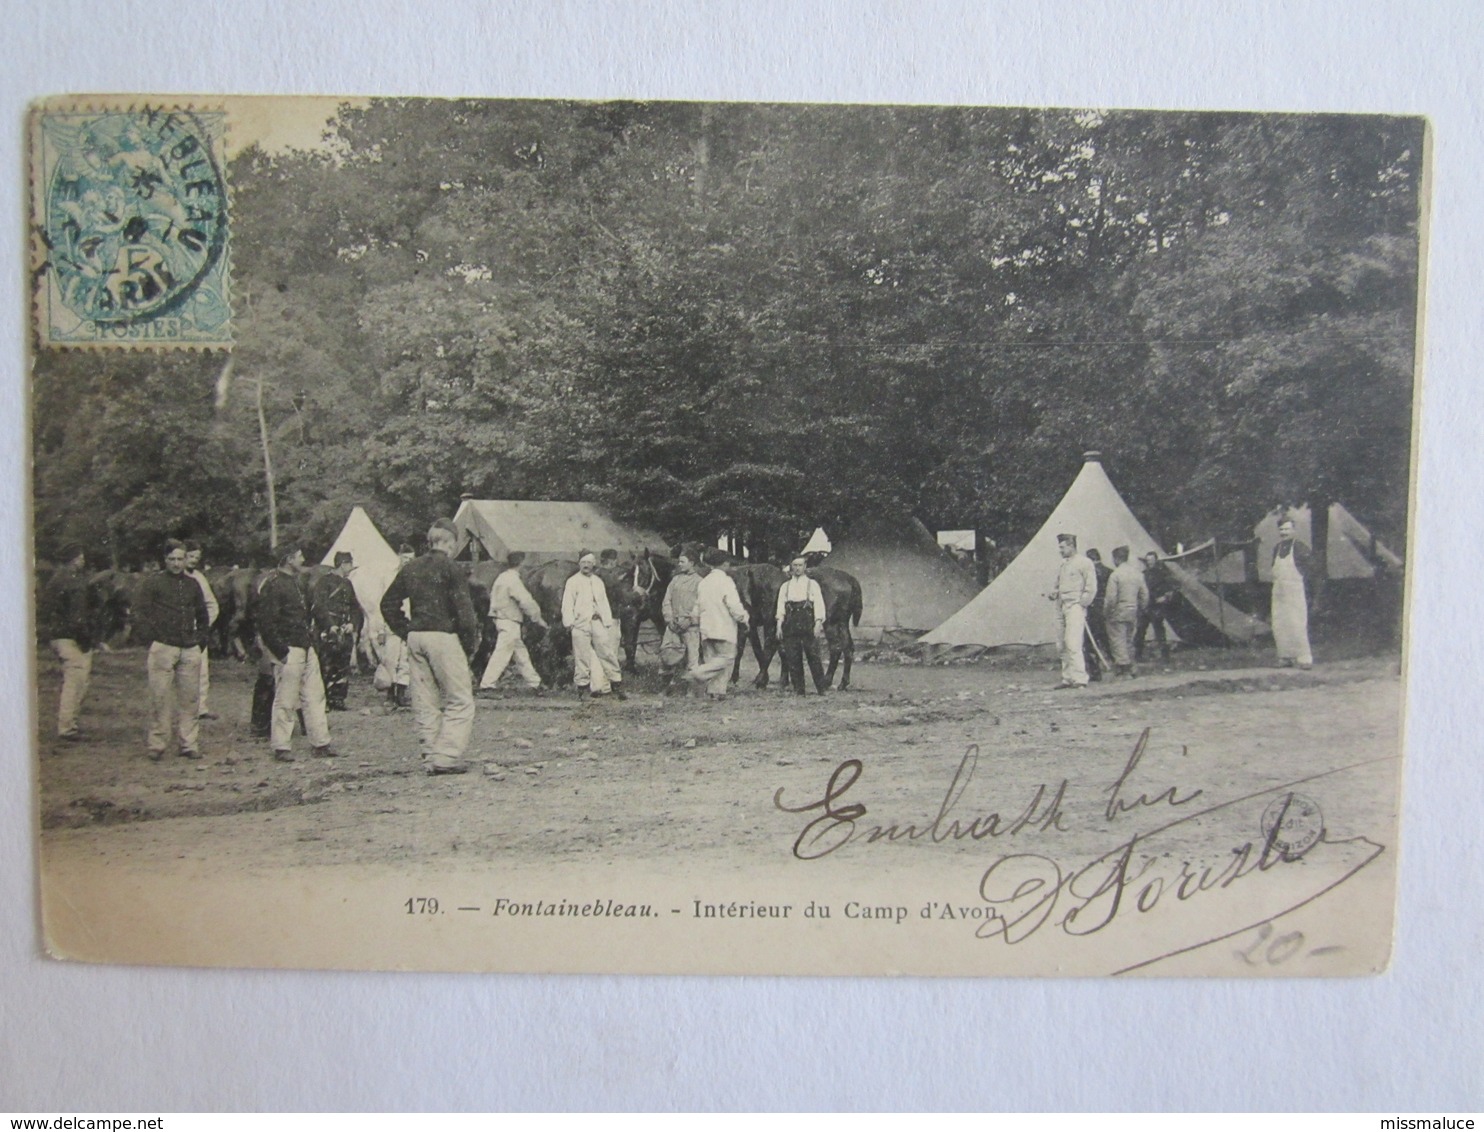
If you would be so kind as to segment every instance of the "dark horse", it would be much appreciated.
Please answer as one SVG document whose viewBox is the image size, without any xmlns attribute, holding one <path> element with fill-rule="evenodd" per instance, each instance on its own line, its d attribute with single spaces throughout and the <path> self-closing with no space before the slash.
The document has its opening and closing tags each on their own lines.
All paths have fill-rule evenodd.
<svg viewBox="0 0 1484 1132">
<path fill-rule="evenodd" d="M 781 568 L 767 564 L 751 564 L 727 568 L 749 613 L 749 627 L 739 631 L 737 658 L 734 664 L 733 682 L 739 680 L 743 643 L 750 641 L 759 670 L 753 686 L 760 688 L 768 687 L 770 666 L 779 649 L 776 627 L 776 607 L 779 589 L 787 576 Z M 847 572 L 830 567 L 817 567 L 807 571 L 820 585 L 826 608 L 824 629 L 829 650 L 826 685 L 831 687 L 838 666 L 843 662 L 840 687 L 842 691 L 849 687 L 853 658 L 852 624 L 858 627 L 863 611 L 863 595 L 859 581 Z"/>
<path fill-rule="evenodd" d="M 210 580 L 219 605 L 219 616 L 213 628 L 217 653 L 244 659 L 251 654 L 255 646 L 255 628 L 252 617 L 252 606 L 256 591 L 256 582 L 269 571 L 252 567 L 234 567 L 223 573 L 212 573 Z"/>
<path fill-rule="evenodd" d="M 104 569 L 91 574 L 88 583 L 88 599 L 90 614 L 94 621 L 96 642 L 100 644 L 115 645 L 127 640 L 132 630 L 134 601 L 143 576 L 130 571 Z"/>
<path fill-rule="evenodd" d="M 611 611 L 619 624 L 624 671 L 637 672 L 636 658 L 640 628 L 646 621 L 654 625 L 658 633 L 663 636 L 665 626 L 661 611 L 663 599 L 674 570 L 673 562 L 667 556 L 651 554 L 646 548 L 642 556 L 607 567 L 600 566 L 597 572 L 604 582 L 608 595 Z"/>
<path fill-rule="evenodd" d="M 824 630 L 829 649 L 829 660 L 826 672 L 826 686 L 832 686 L 837 665 L 842 663 L 840 690 L 846 690 L 849 686 L 854 650 L 851 628 L 859 626 L 863 612 L 863 592 L 859 581 L 852 575 L 842 570 L 824 566 L 811 569 L 807 572 L 819 582 L 826 605 L 826 614 Z"/>
</svg>

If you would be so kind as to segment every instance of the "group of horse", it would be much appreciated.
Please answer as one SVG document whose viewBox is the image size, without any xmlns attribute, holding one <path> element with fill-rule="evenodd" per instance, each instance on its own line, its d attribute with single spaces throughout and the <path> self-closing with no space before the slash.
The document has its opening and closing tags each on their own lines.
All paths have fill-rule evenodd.
<svg viewBox="0 0 1484 1132">
<path fill-rule="evenodd" d="M 664 635 L 663 600 L 676 566 L 669 556 L 648 552 L 599 569 L 619 631 L 623 669 L 637 673 L 640 630 L 647 623 Z M 524 632 L 534 662 L 549 687 L 571 682 L 571 634 L 561 626 L 561 607 L 566 581 L 579 570 L 575 559 L 556 559 L 520 567 L 521 577 L 541 611 L 547 630 L 528 622 Z M 754 687 L 768 687 L 772 662 L 780 650 L 775 621 L 778 592 L 787 575 L 781 566 L 733 559 L 721 566 L 733 579 L 750 619 L 748 627 L 740 631 L 732 682 L 740 680 L 743 653 L 749 644 L 758 667 Z M 232 567 L 205 571 L 220 609 L 211 631 L 211 650 L 215 655 L 245 658 L 253 652 L 255 631 L 252 616 L 256 582 L 267 572 L 259 567 Z M 827 685 L 832 685 L 838 670 L 841 690 L 849 687 L 854 653 L 852 627 L 860 624 L 864 599 L 859 581 L 845 571 L 818 565 L 808 572 L 819 583 L 826 609 L 824 630 L 828 648 Z M 128 642 L 133 599 L 145 575 L 131 571 L 108 569 L 91 575 L 92 604 L 98 619 L 98 639 L 117 645 Z M 490 588 L 503 567 L 486 559 L 469 565 L 469 593 L 481 626 L 489 626 Z M 471 664 L 477 680 L 494 646 L 494 634 L 486 631 Z M 374 663 L 374 643 L 363 639 L 361 655 Z"/>
</svg>

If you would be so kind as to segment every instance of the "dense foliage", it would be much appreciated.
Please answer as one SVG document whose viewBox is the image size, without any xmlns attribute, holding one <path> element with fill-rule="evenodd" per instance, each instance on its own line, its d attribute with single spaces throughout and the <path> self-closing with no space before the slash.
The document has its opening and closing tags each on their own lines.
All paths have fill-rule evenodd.
<svg viewBox="0 0 1484 1132">
<path fill-rule="evenodd" d="M 35 369 L 36 528 L 40 555 L 81 536 L 134 563 L 170 532 L 204 536 L 218 562 L 263 552 L 269 530 L 257 405 L 261 395 L 284 535 L 326 541 L 357 501 L 398 541 L 454 508 L 462 491 L 482 497 L 595 499 L 674 536 L 731 533 L 776 550 L 821 523 L 834 533 L 875 514 L 911 512 L 931 527 L 975 527 L 1007 543 L 1025 539 L 1069 484 L 1085 448 L 1098 448 L 1130 505 L 1166 542 L 1244 531 L 1274 503 L 1338 499 L 1396 546 L 1404 544 L 1412 405 L 1423 127 L 1417 119 L 818 106 L 381 101 L 340 111 L 325 153 L 243 153 L 232 165 L 238 344 L 234 357 L 42 354 Z"/>
</svg>

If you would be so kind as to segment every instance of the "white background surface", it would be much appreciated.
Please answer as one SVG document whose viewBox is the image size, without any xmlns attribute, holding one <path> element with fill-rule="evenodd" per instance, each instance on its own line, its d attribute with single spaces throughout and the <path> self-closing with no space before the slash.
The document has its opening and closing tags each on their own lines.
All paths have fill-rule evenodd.
<svg viewBox="0 0 1484 1132">
<path fill-rule="evenodd" d="M 1480 509 L 1481 237 L 1483 21 L 1472 0 L 1306 3 L 477 3 L 304 4 L 24 0 L 6 6 L 0 33 L 0 159 L 6 203 L 0 233 L 0 727 L 0 1110 L 532 1108 L 1479 1109 L 1484 1102 L 1484 752 L 1477 738 L 1484 713 L 1484 529 Z M 611 96 L 1407 112 L 1430 115 L 1436 141 L 1417 525 L 1410 551 L 1413 626 L 1397 943 L 1391 972 L 1378 978 L 1314 982 L 862 980 L 435 976 L 129 969 L 63 965 L 40 957 L 36 915 L 30 723 L 23 274 L 23 106 L 30 97 L 70 91 Z"/>
</svg>

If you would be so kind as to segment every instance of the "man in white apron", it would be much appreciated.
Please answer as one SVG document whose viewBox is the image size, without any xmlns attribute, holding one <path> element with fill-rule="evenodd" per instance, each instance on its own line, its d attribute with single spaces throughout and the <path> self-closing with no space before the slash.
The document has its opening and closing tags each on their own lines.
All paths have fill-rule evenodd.
<svg viewBox="0 0 1484 1132">
<path fill-rule="evenodd" d="M 1296 665 L 1302 669 L 1309 669 L 1313 662 L 1308 633 L 1308 605 L 1307 582 L 1310 568 L 1311 552 L 1309 547 L 1294 537 L 1295 525 L 1291 519 L 1283 519 L 1278 526 L 1278 542 L 1274 549 L 1272 568 L 1272 589 L 1271 622 L 1280 666 Z"/>
</svg>

